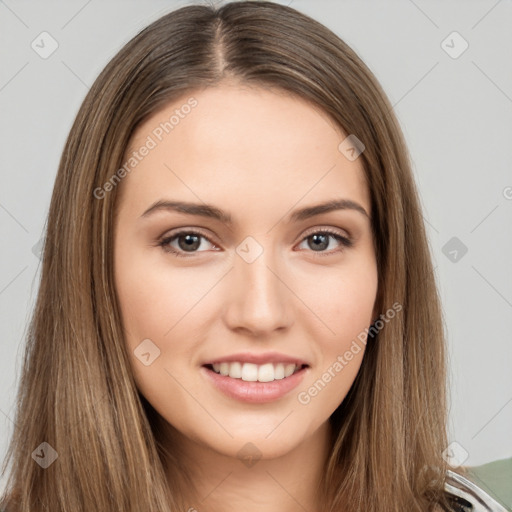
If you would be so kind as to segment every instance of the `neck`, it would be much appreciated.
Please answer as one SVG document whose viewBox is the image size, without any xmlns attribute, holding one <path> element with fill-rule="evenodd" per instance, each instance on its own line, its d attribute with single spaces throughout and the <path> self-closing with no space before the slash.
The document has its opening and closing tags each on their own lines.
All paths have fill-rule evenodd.
<svg viewBox="0 0 512 512">
<path fill-rule="evenodd" d="M 176 479 L 180 478 L 180 500 L 188 512 L 240 512 L 296 512 L 297 510 L 316 511 L 322 508 L 322 494 L 321 483 L 330 451 L 331 427 L 328 420 L 311 435 L 290 451 L 279 457 L 271 458 L 236 458 L 217 452 L 205 445 L 188 438 L 166 423 L 163 429 L 167 451 L 173 456 L 174 463 L 167 466 L 168 477 L 171 488 L 176 488 Z M 181 475 L 176 475 L 176 466 Z"/>
</svg>

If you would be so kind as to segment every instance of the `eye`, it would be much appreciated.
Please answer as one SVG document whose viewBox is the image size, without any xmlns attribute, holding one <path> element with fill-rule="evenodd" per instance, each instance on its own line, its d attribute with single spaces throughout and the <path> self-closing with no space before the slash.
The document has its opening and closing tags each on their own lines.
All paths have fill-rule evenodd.
<svg viewBox="0 0 512 512">
<path fill-rule="evenodd" d="M 205 252 L 197 249 L 203 246 L 202 239 L 211 244 L 215 249 L 219 248 L 214 244 L 201 232 L 188 230 L 182 230 L 160 240 L 158 245 L 166 252 L 171 253 L 179 257 L 189 257 L 198 252 Z M 341 252 L 344 248 L 348 248 L 353 245 L 353 241 L 336 231 L 327 229 L 322 229 L 312 232 L 302 239 L 302 244 L 306 242 L 313 252 L 323 255 L 330 255 L 334 253 Z M 330 240 L 335 240 L 338 244 L 342 246 L 341 249 L 325 251 L 331 245 Z M 174 244 L 177 243 L 177 248 Z"/>
<path fill-rule="evenodd" d="M 340 234 L 339 232 L 328 229 L 323 229 L 314 231 L 309 234 L 303 239 L 302 244 L 306 243 L 315 253 L 321 253 L 317 255 L 331 255 L 342 251 L 346 248 L 352 247 L 353 241 L 349 238 Z M 330 240 L 335 240 L 341 247 L 341 249 L 330 251 L 324 251 L 331 245 Z"/>
<path fill-rule="evenodd" d="M 179 257 L 188 257 L 197 252 L 205 252 L 203 251 L 198 251 L 197 249 L 202 246 L 201 239 L 207 240 L 213 247 L 216 247 L 206 236 L 199 232 L 195 231 L 188 231 L 182 230 L 168 237 L 163 238 L 159 243 L 163 250 Z M 174 245 L 170 245 L 175 242 L 179 243 L 177 249 Z"/>
</svg>

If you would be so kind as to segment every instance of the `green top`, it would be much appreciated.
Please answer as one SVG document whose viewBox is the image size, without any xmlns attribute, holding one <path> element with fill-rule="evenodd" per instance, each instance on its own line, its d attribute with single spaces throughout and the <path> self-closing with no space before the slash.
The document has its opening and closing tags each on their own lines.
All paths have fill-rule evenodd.
<svg viewBox="0 0 512 512">
<path fill-rule="evenodd" d="M 512 511 L 512 456 L 511 458 L 499 460 L 478 466 L 468 468 L 468 477 L 497 501 L 505 507 L 508 511 Z"/>
<path fill-rule="evenodd" d="M 512 458 L 509 458 L 474 467 L 462 467 L 463 475 L 448 469 L 445 489 L 455 510 L 459 512 L 512 512 Z"/>
</svg>

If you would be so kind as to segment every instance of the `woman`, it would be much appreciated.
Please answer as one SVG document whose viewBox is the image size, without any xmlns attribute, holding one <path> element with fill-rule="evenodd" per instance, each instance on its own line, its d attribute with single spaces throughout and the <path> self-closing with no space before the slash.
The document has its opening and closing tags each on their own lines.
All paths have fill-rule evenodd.
<svg viewBox="0 0 512 512">
<path fill-rule="evenodd" d="M 102 511 L 358 510 L 373 511 L 468 510 L 473 501 L 466 479 L 449 471 L 442 454 L 446 447 L 445 355 L 442 315 L 418 198 L 403 137 L 386 96 L 370 71 L 344 42 L 319 23 L 289 7 L 253 1 L 230 3 L 217 10 L 203 6 L 186 6 L 155 21 L 125 46 L 98 77 L 82 105 L 63 152 L 50 209 L 38 300 L 30 330 L 15 430 L 9 453 L 12 466 L 5 502 L 9 512 L 45 510 Z"/>
</svg>

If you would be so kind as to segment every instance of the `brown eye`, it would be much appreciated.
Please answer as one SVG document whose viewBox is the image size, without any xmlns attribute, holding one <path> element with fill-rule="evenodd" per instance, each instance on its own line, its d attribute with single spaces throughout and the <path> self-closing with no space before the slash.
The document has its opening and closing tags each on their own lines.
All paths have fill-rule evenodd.
<svg viewBox="0 0 512 512">
<path fill-rule="evenodd" d="M 205 240 L 215 247 L 215 245 L 206 237 L 199 232 L 191 231 L 181 231 L 163 239 L 161 241 L 159 245 L 162 246 L 163 250 L 167 252 L 172 253 L 180 257 L 186 257 L 191 256 L 195 253 L 205 251 L 198 251 L 197 249 L 202 246 L 202 240 Z M 177 247 L 171 244 L 177 241 Z"/>
<path fill-rule="evenodd" d="M 331 254 L 339 252 L 346 248 L 350 247 L 354 244 L 350 239 L 334 231 L 326 230 L 319 230 L 308 235 L 303 239 L 302 243 L 306 242 L 309 249 L 310 249 L 314 252 Z M 335 243 L 331 245 L 331 240 L 334 240 L 338 242 L 338 246 L 341 244 L 342 248 L 337 250 L 325 251 L 332 245 L 336 245 Z"/>
</svg>

